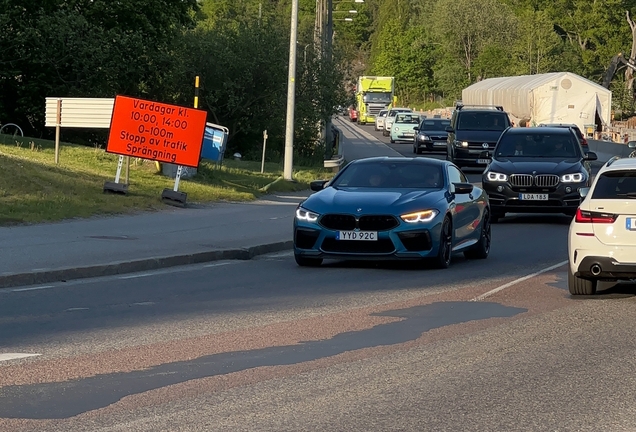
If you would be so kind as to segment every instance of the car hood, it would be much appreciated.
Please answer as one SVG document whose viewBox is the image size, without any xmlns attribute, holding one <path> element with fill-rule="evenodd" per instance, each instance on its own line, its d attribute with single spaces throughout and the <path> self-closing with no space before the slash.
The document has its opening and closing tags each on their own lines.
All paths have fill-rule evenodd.
<svg viewBox="0 0 636 432">
<path fill-rule="evenodd" d="M 460 130 L 456 130 L 455 135 L 457 141 L 481 142 L 496 143 L 503 132 L 504 131 L 480 131 Z"/>
<path fill-rule="evenodd" d="M 444 130 L 417 130 L 418 134 L 425 135 L 440 136 L 447 137 L 448 133 Z"/>
<path fill-rule="evenodd" d="M 396 215 L 411 211 L 422 210 L 435 207 L 437 203 L 445 197 L 445 190 L 435 189 L 386 189 L 364 188 L 348 188 L 338 189 L 329 187 L 308 197 L 301 205 L 308 210 L 322 214 L 327 213 L 340 213 L 364 215 L 369 214 L 392 214 Z"/>
<path fill-rule="evenodd" d="M 492 160 L 489 170 L 503 173 L 504 174 L 531 174 L 535 171 L 541 174 L 565 174 L 580 171 L 582 166 L 581 161 L 577 159 L 547 158 L 522 158 L 513 157 L 509 158 L 499 158 Z"/>
</svg>

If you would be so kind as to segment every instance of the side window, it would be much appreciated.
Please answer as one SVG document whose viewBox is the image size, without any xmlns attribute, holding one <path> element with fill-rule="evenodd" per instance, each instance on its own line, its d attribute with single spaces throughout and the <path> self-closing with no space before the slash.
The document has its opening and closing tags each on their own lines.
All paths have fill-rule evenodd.
<svg viewBox="0 0 636 432">
<path fill-rule="evenodd" d="M 460 170 L 453 166 L 449 166 L 448 169 L 449 182 L 452 183 L 467 183 L 468 181 L 466 177 Z"/>
</svg>

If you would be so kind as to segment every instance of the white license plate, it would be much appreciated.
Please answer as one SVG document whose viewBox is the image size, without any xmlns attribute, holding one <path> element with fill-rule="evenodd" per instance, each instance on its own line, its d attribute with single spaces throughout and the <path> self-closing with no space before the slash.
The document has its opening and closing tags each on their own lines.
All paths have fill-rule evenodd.
<svg viewBox="0 0 636 432">
<path fill-rule="evenodd" d="M 518 195 L 520 200 L 541 201 L 546 201 L 549 199 L 548 194 L 527 193 L 522 193 Z"/>
<path fill-rule="evenodd" d="M 403 136 L 413 137 L 414 135 L 414 133 L 410 133 L 406 132 L 407 133 L 403 133 Z"/>
<path fill-rule="evenodd" d="M 626 217 L 626 226 L 627 230 L 632 231 L 636 231 L 636 218 L 632 217 L 628 217 L 627 219 Z"/>
<path fill-rule="evenodd" d="M 479 159 L 478 158 L 477 163 L 482 164 L 487 164 L 491 161 L 488 159 Z"/>
<path fill-rule="evenodd" d="M 336 240 L 371 241 L 377 241 L 377 232 L 359 231 L 339 231 L 336 236 Z"/>
</svg>

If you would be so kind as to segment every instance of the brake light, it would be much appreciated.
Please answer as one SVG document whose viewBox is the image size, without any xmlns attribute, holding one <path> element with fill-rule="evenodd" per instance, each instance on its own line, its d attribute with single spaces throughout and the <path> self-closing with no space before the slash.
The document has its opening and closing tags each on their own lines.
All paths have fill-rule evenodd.
<svg viewBox="0 0 636 432">
<path fill-rule="evenodd" d="M 576 213 L 575 222 L 580 223 L 607 223 L 609 224 L 614 223 L 617 218 L 617 215 L 605 213 L 593 212 L 588 211 L 584 211 L 579 208 Z"/>
</svg>

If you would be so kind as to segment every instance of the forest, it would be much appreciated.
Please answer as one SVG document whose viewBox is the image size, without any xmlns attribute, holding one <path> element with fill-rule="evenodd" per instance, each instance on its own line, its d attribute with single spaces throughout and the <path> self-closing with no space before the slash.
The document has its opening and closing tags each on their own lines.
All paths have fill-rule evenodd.
<svg viewBox="0 0 636 432">
<path fill-rule="evenodd" d="M 268 130 L 268 159 L 280 160 L 284 141 L 289 51 L 291 0 L 2 0 L 0 10 L 0 123 L 19 123 L 28 135 L 50 138 L 53 131 L 44 127 L 44 102 L 46 97 L 113 97 L 118 94 L 192 107 L 195 75 L 201 78 L 200 108 L 207 110 L 209 120 L 230 128 L 229 150 L 241 152 L 245 158 L 259 158 L 263 131 Z M 396 76 L 396 93 L 402 105 L 427 108 L 452 104 L 467 85 L 489 77 L 571 71 L 600 84 L 613 56 L 620 52 L 633 57 L 633 14 L 636 10 L 636 0 L 366 0 L 362 2 L 333 0 L 334 33 L 331 63 L 316 47 L 316 0 L 300 0 L 296 74 L 295 149 L 299 161 L 317 161 L 324 156 L 317 125 L 329 118 L 337 106 L 351 103 L 351 86 L 360 74 Z M 623 67 L 618 70 L 611 84 L 615 110 L 629 116 L 634 111 L 632 75 Z M 104 143 L 107 137 L 103 131 L 72 130 L 64 138 L 89 145 Z"/>
</svg>

